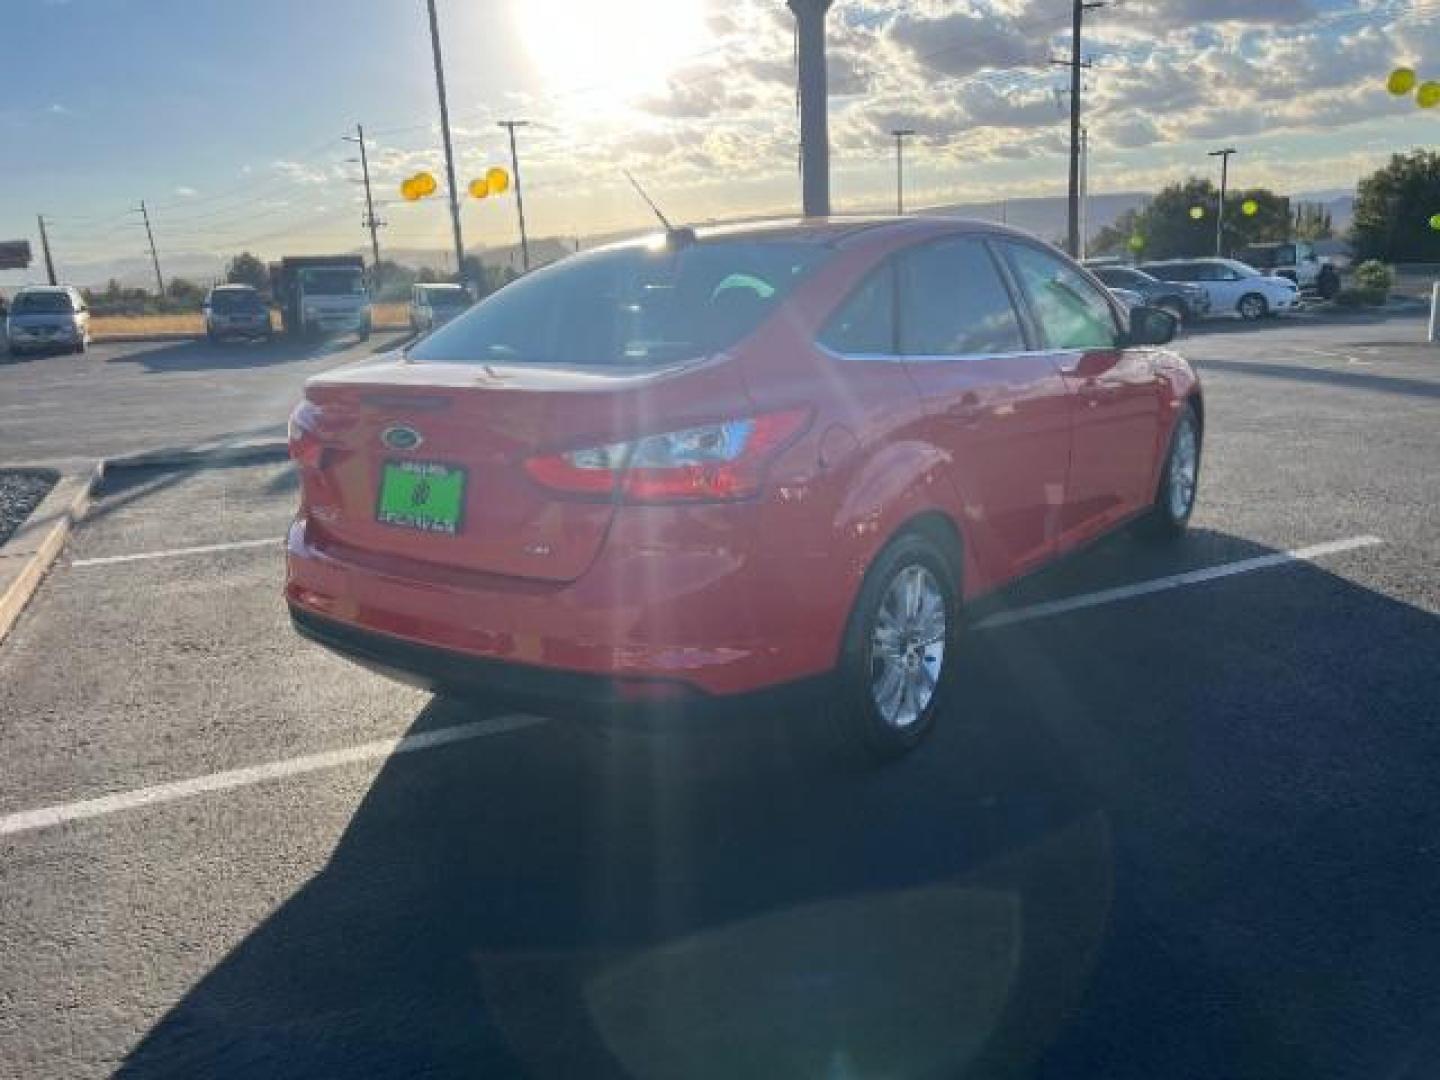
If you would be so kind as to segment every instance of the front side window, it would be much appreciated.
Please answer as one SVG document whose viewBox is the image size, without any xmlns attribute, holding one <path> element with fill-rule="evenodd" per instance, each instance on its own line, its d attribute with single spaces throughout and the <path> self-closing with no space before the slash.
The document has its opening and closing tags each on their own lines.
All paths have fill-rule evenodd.
<svg viewBox="0 0 1440 1080">
<path fill-rule="evenodd" d="M 983 242 L 973 239 L 955 239 L 926 244 L 902 253 L 897 262 L 900 278 L 899 333 L 901 354 L 916 356 L 987 355 L 1021 352 L 1027 349 L 1017 313 L 997 268 Z"/>
<path fill-rule="evenodd" d="M 1048 344 L 1055 349 L 1093 348 L 1113 348 L 1118 342 L 1118 330 L 1113 311 L 1107 298 L 1076 270 L 1052 254 L 1028 245 L 1006 244 L 1017 277 Z"/>
<path fill-rule="evenodd" d="M 784 241 L 704 240 L 675 247 L 633 245 L 573 257 L 525 276 L 486 298 L 408 352 L 413 360 L 464 363 L 526 363 L 589 366 L 655 366 L 703 356 L 736 344 L 778 308 L 799 280 L 829 253 L 822 245 Z"/>
<path fill-rule="evenodd" d="M 893 354 L 896 350 L 896 328 L 895 317 L 896 275 L 893 261 L 888 261 L 871 273 L 830 318 L 819 336 L 819 343 L 840 354 L 861 355 Z"/>
</svg>

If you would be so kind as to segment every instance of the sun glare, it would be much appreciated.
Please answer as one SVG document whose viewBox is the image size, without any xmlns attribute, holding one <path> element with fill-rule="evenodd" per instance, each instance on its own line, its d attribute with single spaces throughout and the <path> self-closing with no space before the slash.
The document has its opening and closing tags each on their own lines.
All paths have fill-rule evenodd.
<svg viewBox="0 0 1440 1080">
<path fill-rule="evenodd" d="M 547 90 L 584 92 L 591 98 L 611 102 L 663 90 L 666 77 L 686 58 L 705 48 L 707 40 L 700 0 L 519 0 L 516 11 L 523 44 Z"/>
</svg>

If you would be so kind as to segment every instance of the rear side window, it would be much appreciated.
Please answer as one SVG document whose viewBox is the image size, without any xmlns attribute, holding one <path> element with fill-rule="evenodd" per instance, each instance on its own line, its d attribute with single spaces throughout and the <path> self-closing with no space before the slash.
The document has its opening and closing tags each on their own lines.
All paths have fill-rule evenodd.
<svg viewBox="0 0 1440 1080">
<path fill-rule="evenodd" d="M 1057 349 L 1114 347 L 1118 341 L 1117 326 L 1112 308 L 1107 298 L 1075 269 L 1054 255 L 1028 245 L 1008 244 L 1007 248 L 1018 279 L 1049 346 Z"/>
<path fill-rule="evenodd" d="M 888 261 L 870 274 L 831 317 L 819 336 L 820 343 L 836 352 L 844 354 L 893 354 L 896 350 L 896 326 L 895 319 L 896 275 L 893 262 Z"/>
<path fill-rule="evenodd" d="M 984 243 L 971 239 L 953 239 L 928 244 L 903 252 L 897 259 L 900 295 L 899 314 L 900 347 L 902 354 L 914 356 L 991 355 L 1026 351 L 1026 346 L 1019 321 L 1009 294 Z"/>
<path fill-rule="evenodd" d="M 1143 268 L 1161 281 L 1180 282 L 1192 282 L 1198 280 L 1196 275 L 1194 266 L 1190 264 L 1174 264 L 1176 265 L 1152 266 Z"/>
<path fill-rule="evenodd" d="M 38 292 L 28 293 L 22 292 L 15 297 L 12 306 L 12 314 L 33 313 L 70 313 L 75 310 L 70 296 L 63 292 Z"/>
</svg>

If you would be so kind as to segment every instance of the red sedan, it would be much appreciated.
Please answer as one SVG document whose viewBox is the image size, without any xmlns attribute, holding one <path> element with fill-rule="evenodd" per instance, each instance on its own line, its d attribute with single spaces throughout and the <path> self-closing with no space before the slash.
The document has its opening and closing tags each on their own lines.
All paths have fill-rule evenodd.
<svg viewBox="0 0 1440 1080">
<path fill-rule="evenodd" d="M 764 224 L 669 235 L 572 257 L 511 284 L 414 347 L 311 379 L 289 429 L 303 500 L 288 537 L 288 604 L 299 632 L 363 663 L 417 684 L 455 692 L 481 685 L 572 697 L 635 701 L 732 694 L 833 672 L 846 732 L 881 755 L 902 752 L 921 740 L 950 694 L 963 604 L 1137 518 L 1160 535 L 1184 530 L 1195 499 L 1204 415 L 1198 380 L 1185 360 L 1166 350 L 1174 320 L 1150 308 L 1122 311 L 1095 278 L 1056 250 L 1014 230 L 973 222 L 908 218 Z"/>
</svg>

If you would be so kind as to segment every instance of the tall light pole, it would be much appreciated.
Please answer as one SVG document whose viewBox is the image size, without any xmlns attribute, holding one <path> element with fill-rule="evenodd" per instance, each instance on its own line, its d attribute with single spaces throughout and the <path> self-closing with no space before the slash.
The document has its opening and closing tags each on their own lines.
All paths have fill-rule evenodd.
<svg viewBox="0 0 1440 1080">
<path fill-rule="evenodd" d="M 378 228 L 383 224 L 375 218 L 368 162 L 363 131 L 363 126 L 357 123 L 355 136 L 342 136 L 346 141 L 358 143 L 360 155 L 359 162 L 362 166 L 363 181 L 365 190 L 366 214 L 364 224 L 369 230 L 372 243 L 374 287 L 378 288 L 380 253 L 378 243 Z"/>
<path fill-rule="evenodd" d="M 913 129 L 896 129 L 891 132 L 895 139 L 896 159 L 896 195 L 897 215 L 904 215 L 904 192 L 903 151 L 904 139 L 915 134 Z"/>
<path fill-rule="evenodd" d="M 825 50 L 825 18 L 834 0 L 786 0 L 797 22 L 800 111 L 803 215 L 808 216 L 828 216 L 831 210 L 829 176 L 827 82 Z"/>
<path fill-rule="evenodd" d="M 457 276 L 463 285 L 465 281 L 464 262 L 464 252 L 456 185 L 452 145 L 436 11 L 435 0 L 427 0 L 433 59 L 436 80 L 446 167 L 448 190 L 457 272 Z"/>
<path fill-rule="evenodd" d="M 515 128 L 528 126 L 529 120 L 502 120 L 497 123 L 508 130 L 513 175 L 514 179 L 523 271 L 528 273 L 530 266 L 528 251 L 528 243 L 524 213 L 522 188 L 515 133 Z"/>
<path fill-rule="evenodd" d="M 57 280 L 46 228 L 45 220 L 43 215 L 37 215 L 41 242 L 47 273 L 48 283 L 53 286 L 57 284 Z"/>
<path fill-rule="evenodd" d="M 1230 156 L 1239 153 L 1234 147 L 1210 152 L 1208 156 L 1221 158 L 1221 178 L 1219 204 L 1217 214 L 1216 257 L 1223 257 L 1223 235 L 1226 197 L 1228 184 L 1228 164 Z"/>
</svg>

